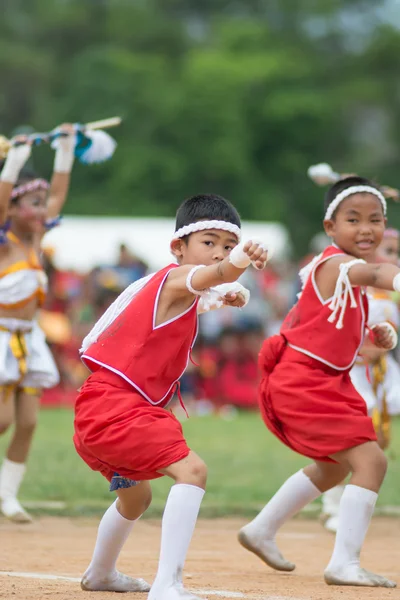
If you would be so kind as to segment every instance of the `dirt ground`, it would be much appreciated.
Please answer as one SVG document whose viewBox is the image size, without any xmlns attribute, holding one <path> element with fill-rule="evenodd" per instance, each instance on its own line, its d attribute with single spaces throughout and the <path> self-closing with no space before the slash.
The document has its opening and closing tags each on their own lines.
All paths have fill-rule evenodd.
<svg viewBox="0 0 400 600">
<path fill-rule="evenodd" d="M 279 545 L 287 558 L 297 563 L 297 570 L 291 574 L 276 573 L 263 564 L 260 560 L 243 549 L 236 541 L 236 532 L 245 521 L 229 519 L 200 520 L 191 546 L 185 570 L 185 585 L 204 598 L 214 599 L 243 598 L 249 600 L 358 600 L 369 599 L 384 600 L 400 598 L 400 591 L 368 588 L 330 587 L 323 582 L 322 574 L 333 547 L 334 537 L 323 529 L 318 522 L 299 520 L 292 521 L 282 531 L 279 537 Z M 94 596 L 80 590 L 78 579 L 89 562 L 96 535 L 97 521 L 84 519 L 52 518 L 40 518 L 32 525 L 15 525 L 0 519 L 0 598 L 75 600 Z M 373 520 L 362 556 L 363 566 L 400 582 L 400 519 L 379 518 Z M 143 577 L 151 583 L 156 570 L 160 536 L 160 522 L 142 520 L 136 526 L 122 553 L 118 568 L 129 574 Z M 116 595 L 97 592 L 94 600 L 109 600 Z M 135 600 L 145 600 L 147 594 L 135 594 Z M 54 575 L 74 579 L 70 580 L 55 579 Z"/>
</svg>

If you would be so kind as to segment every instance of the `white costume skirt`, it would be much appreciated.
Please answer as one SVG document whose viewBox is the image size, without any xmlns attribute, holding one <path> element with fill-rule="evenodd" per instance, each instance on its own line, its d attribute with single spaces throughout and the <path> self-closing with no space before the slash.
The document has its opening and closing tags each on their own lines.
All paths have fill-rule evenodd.
<svg viewBox="0 0 400 600">
<path fill-rule="evenodd" d="M 356 365 L 351 369 L 350 374 L 353 385 L 366 402 L 369 413 L 376 407 L 379 411 L 382 409 L 382 398 L 385 391 L 386 395 L 387 408 L 390 415 L 395 415 L 400 414 L 400 367 L 391 354 L 386 354 L 387 370 L 382 384 L 378 384 L 376 395 L 374 394 L 373 383 L 373 369 L 368 365 L 370 381 L 368 381 L 367 370 L 365 364 Z"/>
<path fill-rule="evenodd" d="M 36 321 L 28 321 L 11 318 L 0 318 L 0 386 L 11 385 L 27 388 L 50 388 L 56 386 L 59 382 L 59 373 L 49 348 L 46 343 L 44 334 Z"/>
</svg>

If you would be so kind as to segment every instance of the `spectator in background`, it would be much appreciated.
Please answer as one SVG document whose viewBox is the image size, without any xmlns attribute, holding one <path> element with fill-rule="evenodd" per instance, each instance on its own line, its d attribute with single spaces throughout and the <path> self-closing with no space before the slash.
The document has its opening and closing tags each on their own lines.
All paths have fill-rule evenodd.
<svg viewBox="0 0 400 600">
<path fill-rule="evenodd" d="M 199 367 L 197 385 L 197 391 L 199 399 L 209 401 L 217 412 L 226 407 L 234 407 L 238 409 L 257 409 L 258 368 L 257 364 L 259 351 L 264 337 L 262 324 L 254 322 L 254 324 L 246 324 L 246 327 L 230 326 L 223 329 L 215 346 L 204 345 L 198 353 Z"/>
</svg>

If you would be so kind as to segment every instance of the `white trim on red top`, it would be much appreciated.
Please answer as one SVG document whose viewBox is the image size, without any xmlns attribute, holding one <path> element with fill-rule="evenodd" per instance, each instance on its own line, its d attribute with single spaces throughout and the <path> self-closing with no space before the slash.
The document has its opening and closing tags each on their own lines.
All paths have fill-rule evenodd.
<svg viewBox="0 0 400 600">
<path fill-rule="evenodd" d="M 360 287 L 359 300 L 362 314 L 361 329 L 361 340 L 356 352 L 350 364 L 344 367 L 340 367 L 328 361 L 309 351 L 289 343 L 288 346 L 295 350 L 319 361 L 334 369 L 342 371 L 350 369 L 353 365 L 358 355 L 364 340 L 366 323 L 366 318 L 363 301 L 362 302 L 363 291 Z M 322 264 L 330 259 L 341 255 L 346 256 L 342 252 L 338 252 L 322 259 L 316 264 L 311 273 L 311 283 L 314 291 L 320 303 L 324 306 L 331 302 L 333 295 L 325 301 L 322 297 L 316 283 L 315 276 L 316 269 Z"/>
<path fill-rule="evenodd" d="M 86 361 L 92 362 L 107 369 L 116 374 L 126 381 L 140 393 L 148 402 L 154 406 L 160 405 L 171 392 L 186 370 L 189 363 L 191 351 L 192 350 L 198 335 L 198 315 L 196 311 L 196 326 L 194 335 L 187 358 L 186 364 L 182 372 L 177 379 L 175 379 L 161 399 L 156 401 L 152 400 L 143 390 L 122 372 L 115 368 L 85 354 L 81 355 L 82 360 L 86 359 Z M 190 306 L 183 312 L 169 320 L 156 326 L 155 321 L 157 310 L 158 302 L 162 287 L 168 275 L 173 269 L 175 267 L 171 267 L 164 276 L 159 286 L 155 300 L 153 311 L 152 328 L 153 331 L 165 326 L 179 319 L 188 313 L 197 303 L 198 299 L 196 298 Z"/>
<path fill-rule="evenodd" d="M 189 363 L 191 351 L 197 338 L 198 330 L 198 316 L 197 314 L 196 328 L 194 336 L 187 359 L 186 364 L 182 372 L 177 379 L 173 381 L 173 382 L 164 395 L 160 400 L 154 401 L 136 384 L 123 373 L 120 371 L 108 365 L 89 356 L 84 354 L 81 358 L 95 363 L 118 375 L 126 381 L 140 393 L 148 402 L 154 406 L 161 404 L 170 393 L 171 393 L 172 389 L 177 383 L 183 375 L 186 370 Z"/>
<path fill-rule="evenodd" d="M 360 305 L 362 314 L 361 327 L 360 343 L 356 351 L 350 364 L 344 367 L 340 367 L 328 361 L 309 351 L 289 343 L 287 345 L 293 349 L 301 353 L 311 357 L 334 369 L 341 371 L 349 370 L 354 364 L 356 360 L 362 345 L 364 341 L 365 333 L 366 321 L 366 317 L 364 308 L 364 304 L 362 300 L 362 291 L 360 288 Z"/>
<path fill-rule="evenodd" d="M 325 305 L 331 302 L 333 296 L 325 300 L 322 297 L 318 288 L 317 283 L 316 285 L 315 275 L 317 268 L 325 262 L 334 257 L 338 256 L 341 253 L 337 253 L 330 256 L 324 258 L 316 264 L 314 268 L 311 273 L 311 282 L 315 293 L 318 299 L 322 305 Z"/>
<path fill-rule="evenodd" d="M 165 274 L 161 282 L 158 290 L 156 296 L 153 311 L 152 329 L 155 330 L 165 326 L 175 321 L 183 316 L 189 312 L 197 301 L 196 297 L 192 304 L 185 311 L 170 319 L 158 325 L 155 326 L 157 313 L 158 303 L 162 288 L 166 279 L 171 271 L 175 268 L 173 267 Z"/>
</svg>

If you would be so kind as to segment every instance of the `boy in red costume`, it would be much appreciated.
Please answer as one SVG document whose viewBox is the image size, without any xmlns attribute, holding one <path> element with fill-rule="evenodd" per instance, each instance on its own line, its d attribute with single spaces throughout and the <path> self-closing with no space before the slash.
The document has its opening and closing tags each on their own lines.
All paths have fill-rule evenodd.
<svg viewBox="0 0 400 600">
<path fill-rule="evenodd" d="M 186 368 L 196 336 L 199 298 L 208 307 L 213 294 L 225 298 L 225 303 L 240 306 L 244 303 L 239 287 L 214 291 L 213 286 L 235 282 L 252 262 L 258 268 L 263 268 L 267 258 L 265 246 L 256 242 L 240 243 L 240 217 L 232 205 L 220 196 L 203 195 L 188 198 L 177 211 L 176 230 L 171 243 L 171 250 L 179 264 L 172 264 L 130 286 L 108 310 L 83 342 L 82 359 L 93 372 L 81 389 L 76 404 L 74 441 L 78 453 L 92 469 L 100 471 L 111 483 L 110 489 L 116 491 L 118 498 L 105 514 L 100 524 L 92 561 L 82 580 L 83 589 L 94 591 L 149 591 L 149 586 L 144 581 L 125 576 L 115 569 L 116 560 L 136 520 L 149 506 L 151 499 L 150 480 L 166 475 L 174 480 L 163 515 L 160 560 L 157 574 L 149 595 L 149 600 L 196 600 L 195 596 L 183 588 L 182 570 L 204 493 L 207 471 L 204 462 L 187 446 L 180 424 L 171 412 L 165 409 L 176 391 L 179 396 L 179 380 Z"/>
<path fill-rule="evenodd" d="M 326 195 L 324 227 L 333 244 L 301 271 L 303 287 L 300 298 L 283 323 L 280 334 L 266 340 L 260 354 L 261 380 L 259 398 L 263 419 L 268 427 L 284 444 L 315 461 L 288 479 L 257 517 L 239 532 L 239 542 L 274 569 L 291 572 L 296 566 L 283 558 L 276 545 L 275 536 L 280 526 L 307 504 L 343 480 L 350 471 L 351 477 L 341 499 L 335 548 L 329 564 L 325 571 L 325 580 L 328 584 L 343 585 L 395 587 L 396 583 L 360 568 L 359 556 L 387 466 L 386 458 L 376 441 L 376 435 L 364 401 L 352 384 L 349 374 L 363 342 L 368 316 L 367 286 L 390 290 L 400 290 L 400 269 L 390 264 L 367 264 L 382 240 L 386 222 L 386 202 L 382 193 L 367 180 L 359 177 L 348 177 L 333 185 Z M 397 335 L 390 323 L 379 323 L 373 327 L 372 337 L 376 346 L 390 350 L 397 344 Z"/>
</svg>

